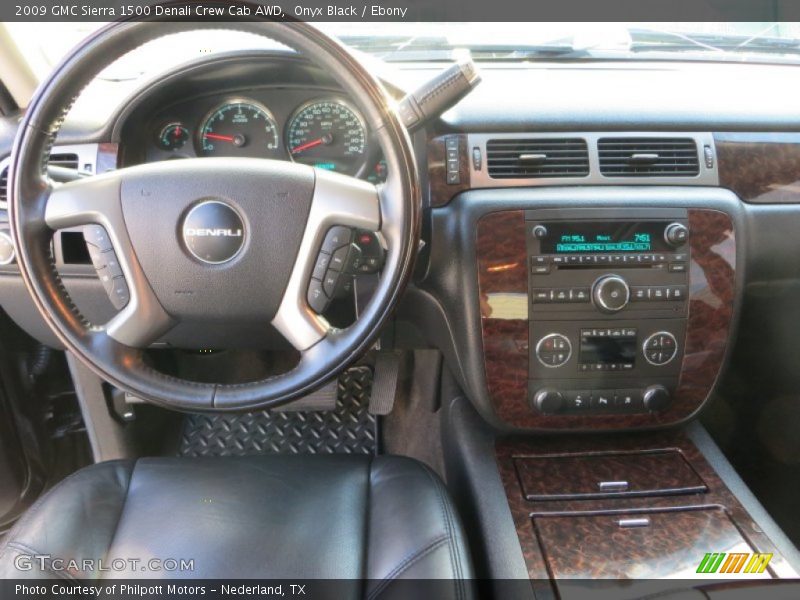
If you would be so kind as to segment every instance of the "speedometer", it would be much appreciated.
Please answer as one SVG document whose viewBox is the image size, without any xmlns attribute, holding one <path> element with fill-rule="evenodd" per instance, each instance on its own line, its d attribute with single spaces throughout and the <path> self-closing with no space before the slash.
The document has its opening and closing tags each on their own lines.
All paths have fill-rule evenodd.
<svg viewBox="0 0 800 600">
<path fill-rule="evenodd" d="M 352 175 L 356 175 L 363 167 L 367 156 L 367 133 L 363 120 L 356 110 L 340 98 L 316 100 L 301 106 L 290 119 L 287 129 L 287 145 L 290 156 L 293 160 L 321 168 Z"/>
<path fill-rule="evenodd" d="M 236 99 L 228 101 L 211 111 L 202 123 L 199 133 L 199 148 L 202 155 L 209 156 L 272 157 L 278 149 L 280 137 L 275 119 L 267 108 L 252 100 Z"/>
</svg>

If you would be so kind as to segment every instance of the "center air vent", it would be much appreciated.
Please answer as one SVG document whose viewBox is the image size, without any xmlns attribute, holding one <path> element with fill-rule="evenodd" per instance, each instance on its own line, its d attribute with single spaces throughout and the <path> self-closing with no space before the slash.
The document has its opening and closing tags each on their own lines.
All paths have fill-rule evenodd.
<svg viewBox="0 0 800 600">
<path fill-rule="evenodd" d="M 494 179 L 581 177 L 589 175 L 589 160 L 586 140 L 579 138 L 551 138 L 521 139 L 489 139 L 486 144 L 488 173 Z"/>
<path fill-rule="evenodd" d="M 602 138 L 598 140 L 599 161 L 601 174 L 608 177 L 690 177 L 699 175 L 699 163 L 697 146 L 695 140 L 691 138 L 634 138 Z"/>
<path fill-rule="evenodd" d="M 53 166 L 77 170 L 79 166 L 79 159 L 77 154 L 71 153 L 54 153 L 50 155 L 48 163 Z"/>
</svg>

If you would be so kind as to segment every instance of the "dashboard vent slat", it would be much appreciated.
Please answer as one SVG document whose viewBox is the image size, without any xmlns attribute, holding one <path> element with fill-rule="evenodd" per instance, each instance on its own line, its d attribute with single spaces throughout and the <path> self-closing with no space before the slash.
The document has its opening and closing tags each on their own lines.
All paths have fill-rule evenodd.
<svg viewBox="0 0 800 600">
<path fill-rule="evenodd" d="M 73 153 L 54 153 L 49 156 L 48 164 L 55 166 L 77 170 L 79 167 L 79 158 L 77 154 Z M 8 197 L 8 168 L 6 165 L 0 174 L 0 203 L 7 203 Z"/>
<path fill-rule="evenodd" d="M 522 178 L 520 179 L 535 178 L 578 177 L 589 176 L 589 163 L 588 148 L 585 140 L 580 138 L 521 138 L 519 139 L 491 139 L 486 142 L 487 166 L 490 177 L 500 179 Z"/>
<path fill-rule="evenodd" d="M 689 177 L 699 175 L 699 160 L 696 142 L 691 138 L 600 138 L 598 142 L 599 165 L 601 174 L 608 177 Z M 648 157 L 644 161 L 641 157 Z"/>
<path fill-rule="evenodd" d="M 49 156 L 49 165 L 77 170 L 79 166 L 79 159 L 77 154 L 71 153 L 54 153 Z"/>
<path fill-rule="evenodd" d="M 8 198 L 8 167 L 5 167 L 0 174 L 0 203 L 6 203 Z"/>
</svg>

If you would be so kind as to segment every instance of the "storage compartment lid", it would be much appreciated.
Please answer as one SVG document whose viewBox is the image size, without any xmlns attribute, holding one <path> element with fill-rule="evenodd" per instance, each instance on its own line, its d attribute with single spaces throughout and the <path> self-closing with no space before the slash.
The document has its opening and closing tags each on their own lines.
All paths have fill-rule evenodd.
<svg viewBox="0 0 800 600">
<path fill-rule="evenodd" d="M 672 583 L 665 582 L 663 591 L 687 585 L 689 579 L 719 580 L 724 579 L 769 578 L 773 576 L 769 564 L 770 555 L 754 554 L 754 550 L 722 507 L 707 507 L 694 509 L 563 515 L 537 515 L 532 519 L 549 571 L 555 579 L 561 598 L 571 598 L 574 592 L 586 592 L 586 583 L 579 580 L 614 579 L 602 585 L 592 585 L 591 591 L 615 592 L 609 596 L 617 599 L 641 597 L 646 592 L 653 592 L 652 585 L 663 579 L 673 579 Z"/>
<path fill-rule="evenodd" d="M 657 495 L 699 493 L 707 492 L 706 485 L 678 449 L 639 452 L 616 452 L 514 457 L 515 466 L 525 498 L 532 501 Z"/>
</svg>

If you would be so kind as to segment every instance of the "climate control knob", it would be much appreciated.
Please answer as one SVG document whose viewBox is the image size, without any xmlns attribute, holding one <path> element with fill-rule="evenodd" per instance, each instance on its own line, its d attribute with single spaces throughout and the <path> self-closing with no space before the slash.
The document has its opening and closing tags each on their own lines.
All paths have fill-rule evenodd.
<svg viewBox="0 0 800 600">
<path fill-rule="evenodd" d="M 689 240 L 689 229 L 684 225 L 680 223 L 672 223 L 666 227 L 664 234 L 665 240 L 668 244 L 676 248 L 684 245 Z"/>
<path fill-rule="evenodd" d="M 562 393 L 557 390 L 546 388 L 536 391 L 533 400 L 533 405 L 535 409 L 544 414 L 553 414 L 559 412 L 563 406 L 564 400 Z"/>
<path fill-rule="evenodd" d="M 644 406 L 648 411 L 655 412 L 662 411 L 669 407 L 672 401 L 670 393 L 668 389 L 662 385 L 651 385 L 644 390 L 643 397 L 643 402 Z"/>
<path fill-rule="evenodd" d="M 592 292 L 592 296 L 595 306 L 603 312 L 610 313 L 618 312 L 628 304 L 630 297 L 630 290 L 626 281 L 619 276 L 615 275 L 607 275 L 598 279 L 594 284 Z"/>
</svg>

